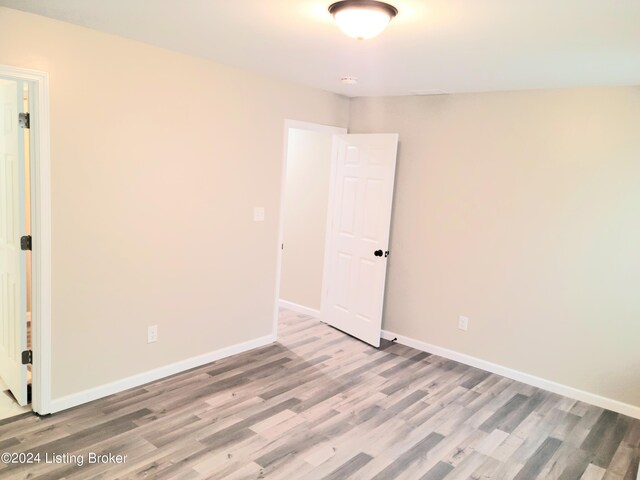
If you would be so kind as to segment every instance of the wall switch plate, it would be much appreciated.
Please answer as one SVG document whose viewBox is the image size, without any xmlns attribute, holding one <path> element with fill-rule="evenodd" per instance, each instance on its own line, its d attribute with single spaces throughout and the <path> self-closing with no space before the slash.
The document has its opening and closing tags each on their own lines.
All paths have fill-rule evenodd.
<svg viewBox="0 0 640 480">
<path fill-rule="evenodd" d="M 459 316 L 458 327 L 460 330 L 467 331 L 468 329 L 468 325 L 469 321 L 468 317 L 463 316 Z"/>
<path fill-rule="evenodd" d="M 152 343 L 157 342 L 158 338 L 158 328 L 157 324 L 152 326 L 148 326 L 148 336 L 147 343 Z"/>
<path fill-rule="evenodd" d="M 264 221 L 265 219 L 265 211 L 264 207 L 254 207 L 254 213 L 253 217 L 255 222 Z"/>
</svg>

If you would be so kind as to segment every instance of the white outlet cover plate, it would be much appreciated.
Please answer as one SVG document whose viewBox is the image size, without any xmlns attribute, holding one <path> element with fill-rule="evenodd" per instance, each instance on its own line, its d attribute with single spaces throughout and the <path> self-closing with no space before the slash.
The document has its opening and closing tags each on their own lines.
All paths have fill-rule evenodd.
<svg viewBox="0 0 640 480">
<path fill-rule="evenodd" d="M 153 343 L 157 341 L 158 337 L 158 330 L 157 325 L 153 325 L 155 326 L 149 326 L 148 329 L 148 337 L 147 339 L 148 343 Z"/>
<path fill-rule="evenodd" d="M 254 221 L 258 222 L 259 221 L 264 221 L 265 219 L 265 211 L 264 207 L 254 207 Z"/>
<path fill-rule="evenodd" d="M 459 317 L 458 328 L 465 331 L 469 330 L 468 329 L 468 325 L 469 321 L 468 317 L 462 316 Z"/>
</svg>

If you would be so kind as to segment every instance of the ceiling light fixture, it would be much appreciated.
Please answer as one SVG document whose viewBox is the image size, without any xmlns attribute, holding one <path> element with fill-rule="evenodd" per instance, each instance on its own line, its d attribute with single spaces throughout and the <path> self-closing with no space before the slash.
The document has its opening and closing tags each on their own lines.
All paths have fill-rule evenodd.
<svg viewBox="0 0 640 480">
<path fill-rule="evenodd" d="M 329 12 L 334 18 L 340 29 L 347 35 L 353 38 L 361 39 L 368 39 L 374 37 L 382 32 L 388 24 L 397 14 L 398 10 L 391 5 L 383 2 L 372 0 L 344 0 L 334 3 L 328 7 Z"/>
</svg>

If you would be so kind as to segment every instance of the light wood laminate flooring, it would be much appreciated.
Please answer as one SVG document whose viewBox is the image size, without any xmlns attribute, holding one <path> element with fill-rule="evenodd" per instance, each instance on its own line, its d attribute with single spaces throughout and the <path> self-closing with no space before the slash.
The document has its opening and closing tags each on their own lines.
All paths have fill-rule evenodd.
<svg viewBox="0 0 640 480">
<path fill-rule="evenodd" d="M 113 479 L 117 478 L 306 479 L 420 480 L 489 479 L 635 480 L 640 456 L 640 421 L 417 350 L 387 342 L 377 350 L 312 318 L 285 310 L 281 313 L 279 342 L 47 417 L 39 417 L 30 413 L 0 422 L 0 452 L 39 452 L 42 456 L 56 453 L 82 456 L 85 465 L 42 463 L 24 466 L 0 464 L 0 479 L 34 478 Z M 89 452 L 128 455 L 123 464 L 86 464 Z"/>
</svg>

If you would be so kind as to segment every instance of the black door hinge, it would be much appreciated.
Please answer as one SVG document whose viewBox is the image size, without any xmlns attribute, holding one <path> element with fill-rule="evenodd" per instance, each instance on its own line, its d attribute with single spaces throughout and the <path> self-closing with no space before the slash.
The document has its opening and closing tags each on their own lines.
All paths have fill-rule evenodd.
<svg viewBox="0 0 640 480">
<path fill-rule="evenodd" d="M 33 362 L 33 357 L 32 350 L 26 350 L 22 352 L 21 357 L 22 363 L 23 365 L 32 364 Z"/>
<path fill-rule="evenodd" d="M 21 249 L 21 250 L 26 251 L 31 251 L 32 249 L 32 237 L 29 235 L 25 236 L 22 236 L 20 241 Z"/>
<path fill-rule="evenodd" d="M 30 127 L 30 114 L 28 113 L 19 113 L 19 127 L 29 129 Z"/>
</svg>

